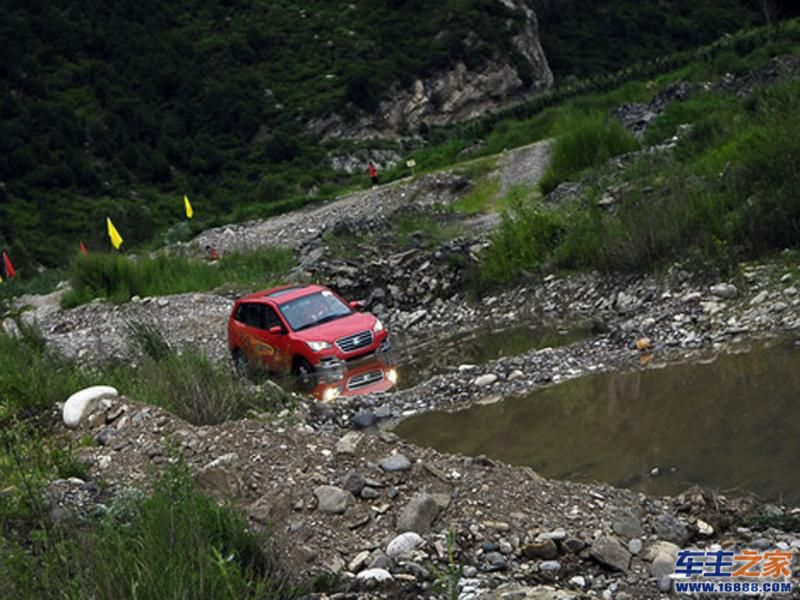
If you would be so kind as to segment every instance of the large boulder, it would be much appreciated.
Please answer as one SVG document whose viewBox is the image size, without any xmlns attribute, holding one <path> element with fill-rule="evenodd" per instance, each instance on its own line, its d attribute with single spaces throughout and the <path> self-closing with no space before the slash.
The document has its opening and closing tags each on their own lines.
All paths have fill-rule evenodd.
<svg viewBox="0 0 800 600">
<path fill-rule="evenodd" d="M 114 397 L 118 396 L 118 392 L 115 387 L 99 385 L 86 388 L 71 395 L 66 401 L 62 410 L 62 418 L 65 425 L 70 428 L 77 428 L 85 416 L 89 414 L 99 400 L 106 397 Z"/>
</svg>

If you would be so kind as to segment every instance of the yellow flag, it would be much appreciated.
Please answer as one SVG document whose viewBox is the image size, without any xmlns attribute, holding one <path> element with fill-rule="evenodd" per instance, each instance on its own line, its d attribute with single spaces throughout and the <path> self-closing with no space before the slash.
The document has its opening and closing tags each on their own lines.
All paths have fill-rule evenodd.
<svg viewBox="0 0 800 600">
<path fill-rule="evenodd" d="M 184 202 L 186 215 L 189 220 L 193 217 L 193 210 L 188 197 L 187 195 L 184 195 Z"/>
<path fill-rule="evenodd" d="M 107 229 L 110 240 L 115 249 L 119 250 L 119 249 L 123 242 L 123 239 L 113 224 L 110 218 L 107 218 Z"/>
</svg>

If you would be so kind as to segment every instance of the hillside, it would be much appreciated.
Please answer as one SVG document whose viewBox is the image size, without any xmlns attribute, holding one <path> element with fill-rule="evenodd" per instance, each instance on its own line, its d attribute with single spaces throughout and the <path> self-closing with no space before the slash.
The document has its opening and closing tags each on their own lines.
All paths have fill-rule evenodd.
<svg viewBox="0 0 800 600">
<path fill-rule="evenodd" d="M 92 250 L 106 248 L 103 220 L 112 215 L 131 249 L 146 243 L 182 239 L 206 226 L 276 213 L 311 200 L 329 198 L 344 186 L 362 185 L 364 163 L 374 157 L 382 168 L 402 158 L 413 147 L 424 143 L 428 127 L 474 116 L 519 100 L 550 85 L 552 78 L 539 41 L 539 28 L 558 80 L 573 75 L 590 75 L 700 42 L 760 20 L 759 8 L 746 1 L 646 3 L 609 2 L 595 9 L 593 3 L 495 0 L 309 2 L 187 1 L 164 4 L 145 0 L 141 2 L 4 2 L 0 38 L 5 50 L 0 58 L 1 101 L 0 206 L 0 246 L 9 248 L 23 272 L 38 264 L 65 265 L 82 238 Z M 196 206 L 196 225 L 182 223 L 181 195 L 188 193 Z M 606 28 L 611 33 L 606 44 L 593 43 Z M 382 141 L 362 141 L 374 135 Z"/>
</svg>

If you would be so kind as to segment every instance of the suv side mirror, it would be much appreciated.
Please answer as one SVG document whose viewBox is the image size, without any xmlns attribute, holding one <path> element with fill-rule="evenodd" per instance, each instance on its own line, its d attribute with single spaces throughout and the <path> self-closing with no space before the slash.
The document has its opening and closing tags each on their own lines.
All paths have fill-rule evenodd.
<svg viewBox="0 0 800 600">
<path fill-rule="evenodd" d="M 276 325 L 271 327 L 270 327 L 268 331 L 272 334 L 283 334 L 283 329 L 280 325 Z"/>
<path fill-rule="evenodd" d="M 363 309 L 363 303 L 359 301 L 351 301 L 349 304 L 350 308 L 354 310 L 359 310 Z"/>
</svg>

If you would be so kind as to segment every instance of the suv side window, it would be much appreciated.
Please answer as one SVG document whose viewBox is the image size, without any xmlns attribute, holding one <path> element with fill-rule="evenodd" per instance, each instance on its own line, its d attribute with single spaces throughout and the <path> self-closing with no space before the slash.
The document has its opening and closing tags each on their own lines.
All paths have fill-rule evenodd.
<svg viewBox="0 0 800 600">
<path fill-rule="evenodd" d="M 275 326 L 280 326 L 283 330 L 283 325 L 275 311 L 272 307 L 266 305 L 262 305 L 263 313 L 263 327 L 266 331 Z"/>
<path fill-rule="evenodd" d="M 248 326 L 253 327 L 260 328 L 262 323 L 260 306 L 255 304 L 244 303 L 239 305 L 235 317 L 236 320 Z"/>
</svg>

